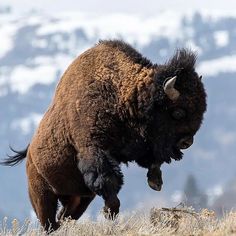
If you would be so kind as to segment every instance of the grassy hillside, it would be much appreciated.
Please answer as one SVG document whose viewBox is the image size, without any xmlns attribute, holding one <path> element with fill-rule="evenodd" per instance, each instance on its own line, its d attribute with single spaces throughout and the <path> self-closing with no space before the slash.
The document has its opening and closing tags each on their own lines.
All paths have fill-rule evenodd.
<svg viewBox="0 0 236 236">
<path fill-rule="evenodd" d="M 64 221 L 60 229 L 50 235 L 91 236 L 97 235 L 102 236 L 115 235 L 120 236 L 124 235 L 129 236 L 134 236 L 141 235 L 139 236 L 160 235 L 194 235 L 209 236 L 236 235 L 236 212 L 230 212 L 220 219 L 216 217 L 214 212 L 205 209 L 198 213 L 194 212 L 192 209 L 178 208 L 167 209 L 168 208 L 152 209 L 150 213 L 136 212 L 130 213 L 127 215 L 121 215 L 113 221 L 106 220 L 101 216 L 98 220 L 94 221 L 89 219 L 85 219 L 78 221 L 69 220 Z M 26 220 L 25 224 L 21 225 L 15 220 L 13 220 L 11 229 L 6 227 L 6 218 L 1 223 L 0 236 L 11 235 L 46 235 L 40 227 L 36 224 Z"/>
</svg>

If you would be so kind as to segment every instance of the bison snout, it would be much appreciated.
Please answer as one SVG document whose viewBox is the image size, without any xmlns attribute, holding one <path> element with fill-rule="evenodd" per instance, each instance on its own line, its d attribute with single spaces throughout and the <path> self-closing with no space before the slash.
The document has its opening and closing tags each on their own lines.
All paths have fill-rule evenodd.
<svg viewBox="0 0 236 236">
<path fill-rule="evenodd" d="M 193 137 L 191 136 L 187 136 L 179 140 L 178 144 L 177 142 L 177 147 L 180 149 L 186 149 L 190 147 L 193 143 Z"/>
</svg>

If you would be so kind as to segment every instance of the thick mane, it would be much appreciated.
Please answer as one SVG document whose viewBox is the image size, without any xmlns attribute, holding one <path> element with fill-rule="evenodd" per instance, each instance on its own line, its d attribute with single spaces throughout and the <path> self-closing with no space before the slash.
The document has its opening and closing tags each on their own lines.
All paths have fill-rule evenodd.
<svg viewBox="0 0 236 236">
<path fill-rule="evenodd" d="M 141 64 L 144 66 L 149 68 L 150 67 L 153 65 L 151 61 L 144 57 L 138 52 L 136 50 L 126 43 L 120 40 L 101 40 L 100 39 L 99 44 L 103 44 L 113 48 L 116 48 L 121 51 L 135 63 Z"/>
<path fill-rule="evenodd" d="M 165 79 L 176 75 L 181 75 L 178 80 L 177 83 L 181 78 L 185 79 L 185 75 L 191 74 L 194 73 L 197 56 L 196 53 L 188 49 L 182 48 L 184 49 L 178 49 L 172 58 L 169 60 L 163 65 L 157 65 L 158 71 L 156 75 L 157 82 L 162 86 Z"/>
<path fill-rule="evenodd" d="M 174 55 L 165 65 L 171 72 L 173 72 L 177 70 L 183 70 L 188 72 L 192 72 L 195 70 L 195 66 L 197 57 L 196 53 L 188 49 L 184 49 L 178 49 Z"/>
</svg>

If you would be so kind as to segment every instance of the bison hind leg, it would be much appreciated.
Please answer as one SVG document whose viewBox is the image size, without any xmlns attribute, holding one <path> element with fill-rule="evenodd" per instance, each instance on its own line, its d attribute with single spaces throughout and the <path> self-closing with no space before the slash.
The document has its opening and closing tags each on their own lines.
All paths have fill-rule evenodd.
<svg viewBox="0 0 236 236">
<path fill-rule="evenodd" d="M 76 195 L 74 196 L 60 196 L 59 199 L 61 202 L 63 206 L 63 207 L 60 211 L 57 216 L 58 220 L 62 220 L 66 218 L 70 217 L 75 220 L 79 219 L 92 201 L 94 199 L 95 195 L 89 196 L 82 196 Z"/>
<path fill-rule="evenodd" d="M 47 232 L 53 231 L 57 229 L 59 225 L 56 221 L 56 214 L 57 208 L 58 198 L 53 192 L 50 187 L 45 180 L 37 171 L 33 163 L 28 162 L 27 165 L 28 180 L 29 194 L 32 205 L 41 224 Z"/>
</svg>

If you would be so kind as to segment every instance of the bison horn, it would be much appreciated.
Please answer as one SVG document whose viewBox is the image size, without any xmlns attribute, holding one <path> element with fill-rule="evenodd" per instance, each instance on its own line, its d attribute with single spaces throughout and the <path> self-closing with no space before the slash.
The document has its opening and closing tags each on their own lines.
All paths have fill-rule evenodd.
<svg viewBox="0 0 236 236">
<path fill-rule="evenodd" d="M 177 76 L 174 76 L 174 77 L 166 79 L 163 86 L 164 87 L 164 91 L 165 93 L 168 97 L 170 99 L 173 101 L 175 101 L 179 98 L 180 94 L 178 90 L 174 88 L 175 83 L 177 78 Z"/>
</svg>

